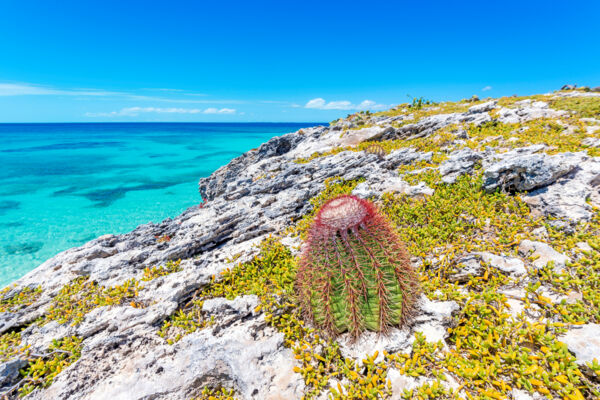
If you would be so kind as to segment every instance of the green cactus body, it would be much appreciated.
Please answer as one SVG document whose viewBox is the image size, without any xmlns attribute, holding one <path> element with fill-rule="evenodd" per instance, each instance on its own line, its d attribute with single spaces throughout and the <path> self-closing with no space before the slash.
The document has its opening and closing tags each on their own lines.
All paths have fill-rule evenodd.
<svg viewBox="0 0 600 400">
<path fill-rule="evenodd" d="M 405 251 L 397 235 L 371 202 L 352 196 L 345 195 L 329 201 L 322 208 L 316 217 L 300 260 L 297 282 L 298 294 L 306 317 L 316 325 L 333 335 L 348 331 L 356 338 L 364 330 L 384 332 L 390 327 L 402 324 L 410 314 L 418 288 L 418 282 Z"/>
</svg>

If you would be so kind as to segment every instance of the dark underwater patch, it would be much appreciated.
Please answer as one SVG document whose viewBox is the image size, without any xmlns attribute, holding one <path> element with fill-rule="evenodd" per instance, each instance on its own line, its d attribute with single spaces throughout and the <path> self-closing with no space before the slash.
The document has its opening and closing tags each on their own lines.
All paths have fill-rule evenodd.
<svg viewBox="0 0 600 400">
<path fill-rule="evenodd" d="M 127 192 L 127 188 L 115 188 L 111 189 L 101 189 L 85 193 L 80 195 L 95 203 L 93 207 L 101 208 L 109 206 L 117 200 L 123 198 Z"/>
<path fill-rule="evenodd" d="M 206 153 L 202 155 L 194 157 L 194 160 L 203 160 L 207 158 L 222 156 L 226 156 L 235 157 L 242 154 L 242 153 L 238 151 L 228 150 L 222 150 L 224 151 L 219 151 L 208 153 Z"/>
<path fill-rule="evenodd" d="M 221 147 L 199 143 L 192 143 L 190 144 L 186 144 L 185 147 L 186 149 L 194 151 L 198 151 L 205 152 L 209 150 L 217 150 Z"/>
<path fill-rule="evenodd" d="M 16 255 L 33 254 L 39 251 L 43 246 L 43 242 L 25 242 L 21 243 L 5 245 L 4 248 L 7 253 L 11 255 Z"/>
<path fill-rule="evenodd" d="M 43 156 L 39 153 L 24 156 L 23 154 L 14 154 L 7 156 L 6 165 L 0 172 L 0 179 L 18 177 L 22 178 L 27 177 L 24 182 L 38 181 L 54 177 L 78 175 L 84 176 L 97 174 L 100 171 L 109 171 L 122 166 L 110 162 L 110 156 L 105 154 L 99 155 L 89 155 L 77 154 L 74 151 L 73 154 L 66 154 L 60 157 L 50 157 Z M 129 167 L 129 165 L 124 165 L 124 167 Z"/>
<path fill-rule="evenodd" d="M 80 188 L 73 186 L 63 189 L 59 190 L 58 190 L 52 193 L 53 198 L 54 197 L 70 195 L 77 193 L 75 192 Z"/>
<path fill-rule="evenodd" d="M 171 157 L 177 156 L 177 154 L 173 153 L 162 153 L 160 154 L 153 154 L 146 156 L 150 159 L 160 158 Z"/>
<path fill-rule="evenodd" d="M 2 150 L 4 153 L 27 152 L 49 151 L 54 150 L 64 150 L 87 149 L 105 147 L 122 147 L 124 143 L 120 142 L 74 142 L 72 143 L 60 143 L 48 145 L 19 148 Z"/>
<path fill-rule="evenodd" d="M 102 208 L 110 206 L 116 201 L 124 197 L 128 192 L 135 191 L 140 191 L 162 189 L 173 186 L 178 184 L 178 182 L 150 182 L 133 186 L 102 189 L 91 191 L 79 195 L 95 203 L 92 207 L 98 208 Z"/>
<path fill-rule="evenodd" d="M 162 189 L 176 185 L 179 183 L 169 182 L 153 182 L 151 183 L 147 183 L 132 187 L 129 191 L 150 190 Z"/>
<path fill-rule="evenodd" d="M 8 184 L 4 184 L 3 182 L 0 182 L 0 187 L 2 190 L 0 193 L 0 198 L 4 198 L 10 196 L 17 196 L 25 194 L 31 194 L 37 191 L 39 187 L 26 183 L 21 183 L 16 184 L 12 183 Z M 4 178 L 0 177 L 0 181 Z M 12 178 L 11 176 L 6 178 Z"/>
<path fill-rule="evenodd" d="M 14 222 L 0 223 L 0 228 L 10 228 L 22 226 L 25 224 L 22 222 L 16 221 Z"/>
<path fill-rule="evenodd" d="M 20 206 L 20 202 L 11 200 L 4 200 L 0 201 L 0 215 L 4 214 L 10 210 L 14 210 L 19 208 Z"/>
</svg>

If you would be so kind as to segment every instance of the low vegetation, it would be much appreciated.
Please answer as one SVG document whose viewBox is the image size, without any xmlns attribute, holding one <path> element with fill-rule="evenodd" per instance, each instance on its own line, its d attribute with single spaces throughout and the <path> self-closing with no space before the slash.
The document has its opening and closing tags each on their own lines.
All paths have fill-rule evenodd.
<svg viewBox="0 0 600 400">
<path fill-rule="evenodd" d="M 156 266 L 148 267 L 144 269 L 144 273 L 141 281 L 150 281 L 162 276 L 168 275 L 172 273 L 182 271 L 181 264 L 181 260 L 176 261 L 169 261 L 163 266 Z"/>
<path fill-rule="evenodd" d="M 0 312 L 15 312 L 34 303 L 38 299 L 42 292 L 41 287 L 31 288 L 25 287 L 15 294 L 12 294 L 13 288 L 10 286 L 0 291 Z"/>
<path fill-rule="evenodd" d="M 397 174 L 410 184 L 425 183 L 434 190 L 433 195 L 416 197 L 387 193 L 377 203 L 378 210 L 391 223 L 390 228 L 405 243 L 418 271 L 420 289 L 431 300 L 456 302 L 459 307 L 444 341 L 428 342 L 425 336 L 416 332 L 412 346 L 407 352 L 371 354 L 359 361 L 343 357 L 337 341 L 309 323 L 297 295 L 298 260 L 276 235 L 262 242 L 257 257 L 226 270 L 197 292 L 157 329 L 157 335 L 172 345 L 191 333 L 210 327 L 216 322 L 202 311 L 205 300 L 221 297 L 229 299 L 251 294 L 260 298 L 256 312 L 262 312 L 267 323 L 283 334 L 285 344 L 295 356 L 295 371 L 306 383 L 304 398 L 363 399 L 392 398 L 391 370 L 415 380 L 415 387 L 400 394 L 404 399 L 510 399 L 516 389 L 545 398 L 574 400 L 600 398 L 600 359 L 580 366 L 560 338 L 568 330 L 585 323 L 600 323 L 600 210 L 595 209 L 593 219 L 568 230 L 557 229 L 551 219 L 534 216 L 526 203 L 517 195 L 481 191 L 482 175 L 479 168 L 451 184 L 444 184 L 436 167 L 446 160 L 450 151 L 462 148 L 481 150 L 493 146 L 498 152 L 535 144 L 545 144 L 547 154 L 569 151 L 587 151 L 590 156 L 600 156 L 600 149 L 581 145 L 584 140 L 599 137 L 596 120 L 600 119 L 600 98 L 539 96 L 499 98 L 498 105 L 511 108 L 524 99 L 547 101 L 553 109 L 570 111 L 559 118 L 539 119 L 520 124 L 492 122 L 479 126 L 449 126 L 427 137 L 369 143 L 313 155 L 295 162 L 303 163 L 343 151 L 367 151 L 382 157 L 397 149 L 409 148 L 433 154 L 430 160 L 400 167 Z M 88 313 L 100 306 L 145 307 L 139 299 L 142 284 L 182 270 L 181 260 L 146 268 L 140 277 L 107 288 L 83 276 L 66 284 L 52 300 L 43 317 L 31 323 L 41 325 L 50 321 L 74 325 L 80 324 Z M 18 357 L 28 360 L 20 382 L 10 390 L 22 396 L 50 385 L 57 375 L 81 356 L 82 338 L 66 337 L 56 341 L 42 354 L 36 354 L 20 341 L 22 326 L 0 335 L 0 362 Z M 518 245 L 525 239 L 538 240 L 533 232 L 546 231 L 546 242 L 572 259 L 563 270 L 556 270 L 552 263 L 540 269 L 531 267 L 531 259 L 524 258 L 527 273 L 516 278 L 482 262 L 482 270 L 461 281 L 453 279 L 463 255 L 482 251 L 519 258 Z M 356 113 L 346 118 L 358 127 L 368 126 L 371 118 L 403 116 L 393 126 L 400 127 L 431 115 L 462 111 L 485 100 L 472 99 L 459 102 L 433 104 L 420 98 L 382 113 Z M 305 238 L 326 201 L 350 193 L 362 180 L 346 181 L 333 177 L 325 182 L 325 189 L 311 200 L 312 210 L 281 235 L 294 235 Z M 15 313 L 35 302 L 42 294 L 41 288 L 6 289 L 0 292 L 0 312 Z M 237 398 L 232 387 L 205 387 L 197 400 Z M 170 238 L 164 236 L 155 238 L 165 247 Z M 228 261 L 236 262 L 239 253 Z"/>
<path fill-rule="evenodd" d="M 422 288 L 430 299 L 457 301 L 460 309 L 446 342 L 428 343 L 423 335 L 417 334 L 411 352 L 379 355 L 373 354 L 362 361 L 362 365 L 341 356 L 338 344 L 306 325 L 295 302 L 292 289 L 295 261 L 286 249 L 272 239 L 264 245 L 260 256 L 248 264 L 243 264 L 223 274 L 222 280 L 206 291 L 207 295 L 231 297 L 260 292 L 261 306 L 269 322 L 283 333 L 299 364 L 294 370 L 303 376 L 307 387 L 304 398 L 315 398 L 325 390 L 335 399 L 391 398 L 391 388 L 386 373 L 393 367 L 406 376 L 427 378 L 422 385 L 403 393 L 404 398 L 432 399 L 436 398 L 507 399 L 514 388 L 555 398 L 574 399 L 595 398 L 600 395 L 600 385 L 583 372 L 558 337 L 569 327 L 586 322 L 596 322 L 600 264 L 597 237 L 598 217 L 571 234 L 552 229 L 548 221 L 532 217 L 526 204 L 514 195 L 481 192 L 481 178 L 477 175 L 461 177 L 455 184 L 447 185 L 428 179 L 428 183 L 437 190 L 427 199 L 386 194 L 380 209 L 393 220 L 398 233 L 407 244 L 411 254 L 422 261 L 419 270 Z M 489 266 L 479 275 L 462 284 L 451 281 L 459 256 L 472 251 L 490 251 L 494 253 L 515 254 L 518 242 L 531 236 L 531 230 L 542 227 L 548 228 L 554 247 L 567 252 L 582 240 L 589 242 L 593 249 L 567 268 L 561 278 L 549 275 L 549 268 L 539 271 L 531 269 L 526 277 L 512 278 Z M 574 303 L 553 305 L 538 290 L 539 284 L 530 284 L 524 296 L 518 299 L 523 305 L 523 311 L 516 313 L 511 310 L 505 290 L 515 286 L 522 278 L 537 283 L 552 280 L 558 291 L 580 290 L 585 296 Z M 327 199 L 348 191 L 352 183 L 337 181 L 328 185 L 327 190 L 314 201 L 316 212 Z M 595 362 L 587 366 L 598 375 L 599 365 Z M 529 314 L 541 315 L 546 317 L 531 321 Z M 314 212 L 306 217 L 306 221 L 314 218 Z M 301 220 L 298 226 L 309 226 Z"/>
<path fill-rule="evenodd" d="M 101 286 L 85 277 L 80 277 L 63 287 L 57 295 L 53 298 L 52 303 L 45 316 L 44 322 L 55 321 L 76 325 L 82 322 L 88 312 L 98 307 L 120 305 L 127 303 L 133 307 L 141 307 L 142 305 L 135 301 L 141 287 L 139 281 L 132 279 L 125 282 L 121 285 L 107 288 Z"/>
<path fill-rule="evenodd" d="M 557 110 L 567 110 L 572 112 L 577 116 L 581 118 L 598 118 L 600 115 L 600 97 L 561 97 L 561 98 L 550 100 L 550 106 Z"/>
<path fill-rule="evenodd" d="M 48 349 L 47 353 L 38 355 L 36 354 L 28 354 L 29 363 L 21 372 L 24 378 L 20 383 L 22 385 L 18 390 L 20 396 L 25 396 L 38 388 L 45 388 L 50 386 L 55 378 L 60 372 L 80 358 L 82 346 L 82 339 L 74 336 L 72 337 L 66 337 L 60 340 L 54 340 Z"/>
</svg>

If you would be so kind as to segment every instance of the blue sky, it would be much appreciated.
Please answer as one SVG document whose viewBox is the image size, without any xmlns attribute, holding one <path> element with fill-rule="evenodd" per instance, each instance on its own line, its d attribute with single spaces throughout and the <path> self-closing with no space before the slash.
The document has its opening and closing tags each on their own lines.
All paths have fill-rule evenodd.
<svg viewBox="0 0 600 400">
<path fill-rule="evenodd" d="M 524 95 L 555 90 L 567 82 L 600 87 L 600 30 L 597 25 L 600 1 L 505 1 L 496 3 L 477 1 L 360 1 L 182 1 L 49 1 L 3 0 L 0 4 L 0 122 L 241 121 L 328 121 L 363 108 L 378 109 L 408 101 L 407 95 L 437 100 L 457 100 L 476 94 L 480 96 Z"/>
</svg>

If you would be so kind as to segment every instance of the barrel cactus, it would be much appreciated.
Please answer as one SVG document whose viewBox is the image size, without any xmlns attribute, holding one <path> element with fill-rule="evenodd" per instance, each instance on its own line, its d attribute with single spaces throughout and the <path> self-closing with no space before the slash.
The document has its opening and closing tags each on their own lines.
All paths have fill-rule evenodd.
<svg viewBox="0 0 600 400">
<path fill-rule="evenodd" d="M 356 339 L 365 329 L 385 333 L 390 327 L 403 324 L 413 310 L 419 286 L 417 278 L 403 245 L 395 231 L 371 202 L 351 195 L 343 195 L 326 202 L 317 214 L 309 231 L 307 240 L 300 258 L 296 284 L 297 293 L 305 318 L 326 332 L 334 336 L 347 331 Z"/>
</svg>

